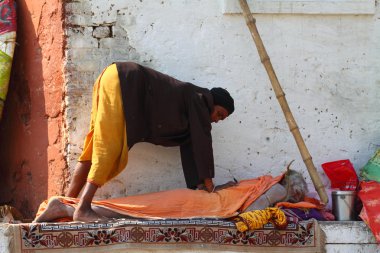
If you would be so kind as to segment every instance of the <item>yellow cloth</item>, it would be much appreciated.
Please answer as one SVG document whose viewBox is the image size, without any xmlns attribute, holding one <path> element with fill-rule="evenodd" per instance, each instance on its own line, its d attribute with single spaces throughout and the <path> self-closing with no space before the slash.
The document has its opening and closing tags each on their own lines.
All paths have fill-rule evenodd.
<svg viewBox="0 0 380 253">
<path fill-rule="evenodd" d="M 235 218 L 236 224 L 237 229 L 241 232 L 246 232 L 244 231 L 258 229 L 265 227 L 263 226 L 269 222 L 270 222 L 276 226 L 276 227 L 283 228 L 287 225 L 286 217 L 283 211 L 278 208 L 266 208 L 263 210 L 255 210 L 248 212 L 240 214 Z"/>
<path fill-rule="evenodd" d="M 91 161 L 92 163 L 88 176 L 87 181 L 97 185 L 101 186 L 108 181 L 117 175 L 126 167 L 128 160 L 128 150 L 125 118 L 123 112 L 123 104 L 121 94 L 120 83 L 117 69 L 115 64 L 112 64 L 103 71 L 96 81 L 93 88 L 92 105 L 90 130 L 85 139 L 83 151 L 78 161 Z"/>
</svg>

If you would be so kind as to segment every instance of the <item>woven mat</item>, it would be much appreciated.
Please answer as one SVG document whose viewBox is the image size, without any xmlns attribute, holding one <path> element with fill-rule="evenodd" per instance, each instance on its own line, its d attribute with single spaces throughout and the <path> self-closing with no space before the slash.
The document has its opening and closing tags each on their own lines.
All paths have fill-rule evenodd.
<svg viewBox="0 0 380 253">
<path fill-rule="evenodd" d="M 138 220 L 119 219 L 108 223 L 57 223 L 23 224 L 13 225 L 13 240 L 11 252 L 57 252 L 71 253 L 76 252 L 131 252 L 131 249 L 140 249 L 132 252 L 161 251 L 159 250 L 178 252 L 184 251 L 189 252 L 193 250 L 197 252 L 216 250 L 221 252 L 225 251 L 232 252 L 289 252 L 324 252 L 324 236 L 316 220 L 303 221 L 297 224 L 289 224 L 285 230 L 276 230 L 270 223 L 262 229 L 241 233 L 237 231 L 233 223 L 225 220 L 207 219 L 175 220 L 144 221 Z"/>
</svg>

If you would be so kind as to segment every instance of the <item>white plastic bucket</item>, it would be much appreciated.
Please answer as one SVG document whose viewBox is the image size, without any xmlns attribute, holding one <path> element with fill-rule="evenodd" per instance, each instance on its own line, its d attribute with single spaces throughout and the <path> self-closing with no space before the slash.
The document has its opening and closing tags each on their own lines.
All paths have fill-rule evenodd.
<svg viewBox="0 0 380 253">
<path fill-rule="evenodd" d="M 332 211 L 337 221 L 344 221 L 355 220 L 355 208 L 356 192 L 354 191 L 333 191 L 332 194 Z"/>
</svg>

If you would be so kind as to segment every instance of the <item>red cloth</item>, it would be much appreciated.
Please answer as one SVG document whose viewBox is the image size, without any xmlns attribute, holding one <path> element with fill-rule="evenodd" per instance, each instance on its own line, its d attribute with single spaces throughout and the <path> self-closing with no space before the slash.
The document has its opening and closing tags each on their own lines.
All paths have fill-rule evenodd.
<svg viewBox="0 0 380 253">
<path fill-rule="evenodd" d="M 379 196 L 380 188 L 380 183 L 375 181 L 370 181 L 366 182 L 361 182 L 360 187 L 361 185 L 361 189 L 358 194 L 358 195 L 361 200 L 363 204 L 363 209 L 360 217 L 367 223 L 375 237 L 378 243 L 380 243 L 380 200 Z"/>
<path fill-rule="evenodd" d="M 16 10 L 15 1 L 13 0 L 2 0 L 4 1 L 0 1 L 0 34 L 7 33 L 7 32 L 16 31 Z"/>
</svg>

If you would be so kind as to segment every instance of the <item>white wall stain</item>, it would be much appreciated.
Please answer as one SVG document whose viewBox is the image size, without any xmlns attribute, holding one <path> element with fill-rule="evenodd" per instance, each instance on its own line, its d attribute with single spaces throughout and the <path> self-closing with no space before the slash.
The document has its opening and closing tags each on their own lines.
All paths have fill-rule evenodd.
<svg viewBox="0 0 380 253">
<path fill-rule="evenodd" d="M 277 174 L 285 168 L 288 162 L 295 159 L 294 168 L 307 172 L 271 87 L 243 17 L 239 14 L 223 15 L 218 1 L 211 0 L 193 1 L 166 0 L 162 1 L 116 1 L 84 0 L 66 4 L 68 26 L 66 30 L 68 42 L 66 50 L 67 62 L 65 68 L 66 77 L 67 129 L 69 145 L 67 151 L 71 171 L 79 154 L 88 126 L 91 107 L 91 94 L 93 82 L 104 67 L 115 61 L 136 61 L 185 81 L 206 87 L 221 86 L 227 88 L 235 99 L 236 111 L 227 120 L 213 126 L 214 151 L 216 168 L 216 183 L 232 180 L 231 174 L 238 179 L 253 177 L 268 173 Z M 342 159 L 350 159 L 358 171 L 380 145 L 380 15 L 380 7 L 377 5 L 375 15 L 336 15 L 256 14 L 257 25 L 289 104 L 317 168 L 324 162 Z M 178 148 L 166 148 L 145 144 L 139 144 L 130 151 L 130 161 L 125 171 L 98 192 L 99 197 L 155 191 L 185 186 Z M 104 28 L 96 27 L 109 26 L 111 34 Z"/>
</svg>

